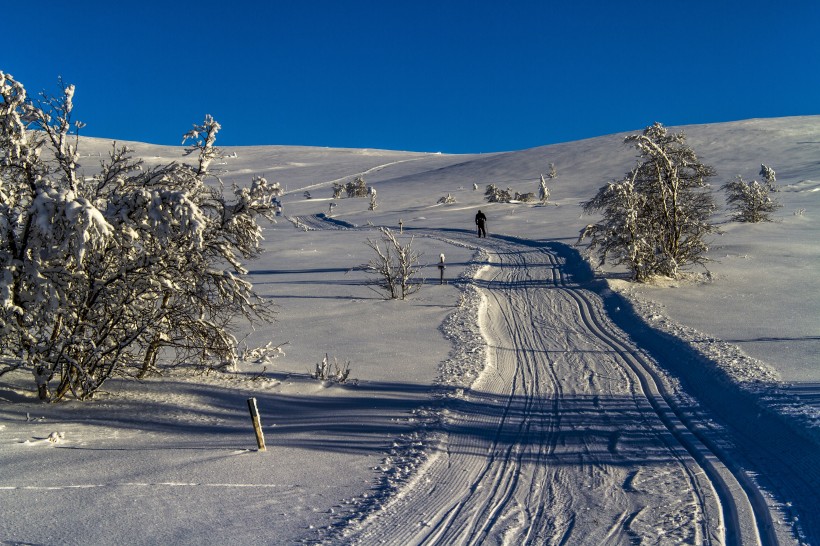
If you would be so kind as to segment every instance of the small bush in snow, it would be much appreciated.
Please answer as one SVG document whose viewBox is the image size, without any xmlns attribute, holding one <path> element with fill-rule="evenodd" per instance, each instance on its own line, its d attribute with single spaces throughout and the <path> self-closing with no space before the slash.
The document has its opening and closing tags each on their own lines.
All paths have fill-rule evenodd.
<svg viewBox="0 0 820 546">
<path fill-rule="evenodd" d="M 513 200 L 526 203 L 535 201 L 535 194 L 531 192 L 525 193 L 523 194 L 516 192 Z"/>
<path fill-rule="evenodd" d="M 259 253 L 261 237 L 258 217 L 272 218 L 271 199 L 282 191 L 277 186 L 257 177 L 249 188 L 234 187 L 232 199 L 224 196 L 220 184 L 207 184 L 209 165 L 220 156 L 213 144 L 220 125 L 209 116 L 186 135 L 182 143 L 192 143 L 186 152 L 196 157 L 191 165 L 177 162 L 148 168 L 125 147 L 114 146 L 95 176 L 84 176 L 79 172 L 77 123 L 72 122 L 74 86 L 60 84 L 62 92 L 57 98 L 44 95 L 37 101 L 28 100 L 23 85 L 0 71 L 0 285 L 0 375 L 20 367 L 32 371 L 41 399 L 58 399 L 68 395 L 88 399 L 113 375 L 140 376 L 153 369 L 160 353 L 169 364 L 194 361 L 224 365 L 236 361 L 236 338 L 227 330 L 235 318 L 262 319 L 270 314 L 265 303 L 254 294 L 251 284 L 239 276 L 245 272 L 240 261 Z"/>
<path fill-rule="evenodd" d="M 767 180 L 762 184 L 757 181 L 746 182 L 740 175 L 733 181 L 725 184 L 721 187 L 726 193 L 727 205 L 734 211 L 733 216 L 734 221 L 753 223 L 767 221 L 772 221 L 771 214 L 782 206 L 770 195 L 774 188 L 772 180 Z"/>
<path fill-rule="evenodd" d="M 578 243 L 589 238 L 589 251 L 596 251 L 602 264 L 610 256 L 616 264 L 626 264 L 635 280 L 643 281 L 655 275 L 677 277 L 681 267 L 690 264 L 703 264 L 708 247 L 704 238 L 717 229 L 708 222 L 715 206 L 706 180 L 714 174 L 714 169 L 701 163 L 694 152 L 686 143 L 684 133 L 672 134 L 657 122 L 639 134 L 626 137 L 625 142 L 634 145 L 640 153 L 638 165 L 621 180 L 602 187 L 594 198 L 582 204 L 584 211 L 588 213 L 600 211 L 604 216 L 599 223 L 589 225 L 581 232 Z"/>
<path fill-rule="evenodd" d="M 268 363 L 277 358 L 285 355 L 284 351 L 282 348 L 287 342 L 274 347 L 270 341 L 266 345 L 252 348 L 248 347 L 243 348 L 240 354 L 239 359 L 247 362 L 251 362 L 255 364 L 263 364 Z"/>
<path fill-rule="evenodd" d="M 379 229 L 382 234 L 381 242 L 368 239 L 366 245 L 374 251 L 377 256 L 364 266 L 364 270 L 378 277 L 375 283 L 385 294 L 388 299 L 405 299 L 409 295 L 418 291 L 421 286 L 421 279 L 417 278 L 420 271 L 419 260 L 422 254 L 412 249 L 413 237 L 406 244 L 402 246 L 391 229 L 383 227 Z"/>
<path fill-rule="evenodd" d="M 350 366 L 351 362 L 348 361 L 341 365 L 338 362 L 335 355 L 332 364 L 327 353 L 322 361 L 316 364 L 314 372 L 311 375 L 312 378 L 322 381 L 331 381 L 344 384 L 347 380 L 351 371 Z"/>
<path fill-rule="evenodd" d="M 449 193 L 445 196 L 440 198 L 437 202 L 439 204 L 452 204 L 456 203 L 456 199 Z"/>
</svg>

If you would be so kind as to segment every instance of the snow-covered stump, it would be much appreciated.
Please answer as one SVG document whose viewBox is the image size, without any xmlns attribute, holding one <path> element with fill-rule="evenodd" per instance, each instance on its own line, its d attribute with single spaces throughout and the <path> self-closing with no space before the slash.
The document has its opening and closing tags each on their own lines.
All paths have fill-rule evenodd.
<svg viewBox="0 0 820 546">
<path fill-rule="evenodd" d="M 265 443 L 258 410 L 256 399 L 252 397 L 247 400 L 248 405 L 254 428 L 256 436 L 258 451 L 266 451 L 266 447 Z"/>
</svg>

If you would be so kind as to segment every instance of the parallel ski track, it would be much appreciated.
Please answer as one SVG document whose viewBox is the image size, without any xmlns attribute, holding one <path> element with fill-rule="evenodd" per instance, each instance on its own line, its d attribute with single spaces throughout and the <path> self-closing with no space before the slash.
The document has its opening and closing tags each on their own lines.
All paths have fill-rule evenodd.
<svg viewBox="0 0 820 546">
<path fill-rule="evenodd" d="M 639 379 L 645 396 L 667 428 L 705 471 L 720 498 L 726 529 L 725 544 L 778 544 L 768 508 L 757 487 L 745 473 L 735 465 L 721 449 L 703 436 L 678 407 L 674 397 L 668 390 L 652 362 L 636 355 L 616 332 L 603 324 L 599 315 L 593 312 L 590 292 L 580 289 L 570 289 L 565 292 L 575 299 L 589 329 L 615 350 Z M 556 283 L 562 287 L 569 287 L 563 273 Z M 554 255 L 549 254 L 550 263 L 558 265 Z"/>
<path fill-rule="evenodd" d="M 580 325 L 614 355 L 619 367 L 599 367 L 631 392 L 634 408 L 623 413 L 635 414 L 659 445 L 666 446 L 668 456 L 687 477 L 690 492 L 699 513 L 693 526 L 697 543 L 734 545 L 777 544 L 768 507 L 754 483 L 722 450 L 700 432 L 670 390 L 656 362 L 629 342 L 628 337 L 604 317 L 599 295 L 572 283 L 566 276 L 560 259 L 544 247 L 526 246 L 498 238 L 482 239 L 431 230 L 414 230 L 416 236 L 428 236 L 463 246 L 483 246 L 498 262 L 475 281 L 484 291 L 495 318 L 481 326 L 500 329 L 489 337 L 508 339 L 511 348 L 495 347 L 491 365 L 479 380 L 481 386 L 445 409 L 449 437 L 423 470 L 427 479 L 416 479 L 379 513 L 372 514 L 357 528 L 349 529 L 345 540 L 359 544 L 482 544 L 488 542 L 511 544 L 569 544 L 581 541 L 575 530 L 584 515 L 575 510 L 586 501 L 575 499 L 577 484 L 568 482 L 568 474 L 560 471 L 562 462 L 556 454 L 569 436 L 580 431 L 564 420 L 579 404 L 563 391 L 579 378 L 568 378 L 560 353 L 573 348 L 560 342 L 560 333 L 542 334 L 539 313 L 545 309 L 544 296 L 549 290 L 550 305 L 573 310 Z M 624 507 L 600 536 L 587 536 L 583 541 L 614 545 L 643 539 L 630 527 L 641 511 Z M 587 473 L 606 472 L 606 457 L 592 451 L 597 447 L 581 435 L 578 468 L 588 468 Z M 603 410 L 594 414 L 604 430 L 618 430 L 611 411 Z M 314 229 L 348 227 L 308 216 L 299 222 Z M 609 452 L 616 455 L 619 439 L 617 431 L 610 440 Z M 494 433 L 482 428 L 494 422 Z M 596 395 L 592 402 L 596 410 L 600 403 Z"/>
</svg>

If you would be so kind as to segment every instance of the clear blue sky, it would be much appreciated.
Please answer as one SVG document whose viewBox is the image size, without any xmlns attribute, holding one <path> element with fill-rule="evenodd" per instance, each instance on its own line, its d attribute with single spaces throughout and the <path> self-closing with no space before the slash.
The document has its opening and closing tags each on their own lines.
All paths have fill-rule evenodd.
<svg viewBox="0 0 820 546">
<path fill-rule="evenodd" d="M 515 150 L 642 128 L 656 121 L 671 125 L 820 113 L 820 3 L 816 0 L 747 1 L 725 0 L 566 0 L 562 1 L 388 0 L 153 1 L 15 1 L 2 7 L 4 47 L 0 51 L 0 69 L 23 82 L 30 94 L 57 91 L 57 76 L 77 86 L 75 118 L 86 122 L 85 135 L 177 145 L 183 133 L 210 113 L 223 125 L 217 145 L 286 144 L 462 153 Z"/>
</svg>

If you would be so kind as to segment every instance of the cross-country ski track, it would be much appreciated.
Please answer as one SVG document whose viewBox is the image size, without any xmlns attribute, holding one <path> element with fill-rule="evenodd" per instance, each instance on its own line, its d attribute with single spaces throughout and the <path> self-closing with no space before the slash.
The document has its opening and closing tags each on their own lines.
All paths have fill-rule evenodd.
<svg viewBox="0 0 820 546">
<path fill-rule="evenodd" d="M 478 321 L 486 343 L 486 364 L 480 376 L 470 387 L 441 406 L 441 438 L 419 471 L 373 511 L 342 526 L 328 542 L 360 544 L 774 544 L 798 542 L 788 529 L 775 523 L 783 517 L 777 502 L 796 508 L 812 499 L 818 473 L 811 463 L 817 449 L 783 427 L 739 415 L 725 423 L 668 370 L 675 367 L 633 342 L 633 336 L 612 322 L 605 301 L 608 290 L 566 262 L 578 258 L 564 245 L 534 242 L 496 235 L 480 239 L 466 231 L 422 229 L 412 234 L 483 249 L 490 259 L 468 283 L 476 286 L 481 297 Z M 298 219 L 303 226 L 320 230 L 340 225 L 321 216 Z M 794 461 L 782 447 L 766 451 L 769 433 L 795 445 Z M 731 414 L 731 401 L 742 396 L 729 390 L 719 396 Z M 801 513 L 804 534 L 814 528 L 813 516 Z M 761 491 L 760 482 L 776 484 L 775 493 Z M 769 466 L 751 469 L 748 464 L 762 460 Z M 750 434 L 760 435 L 749 445 Z"/>
</svg>

